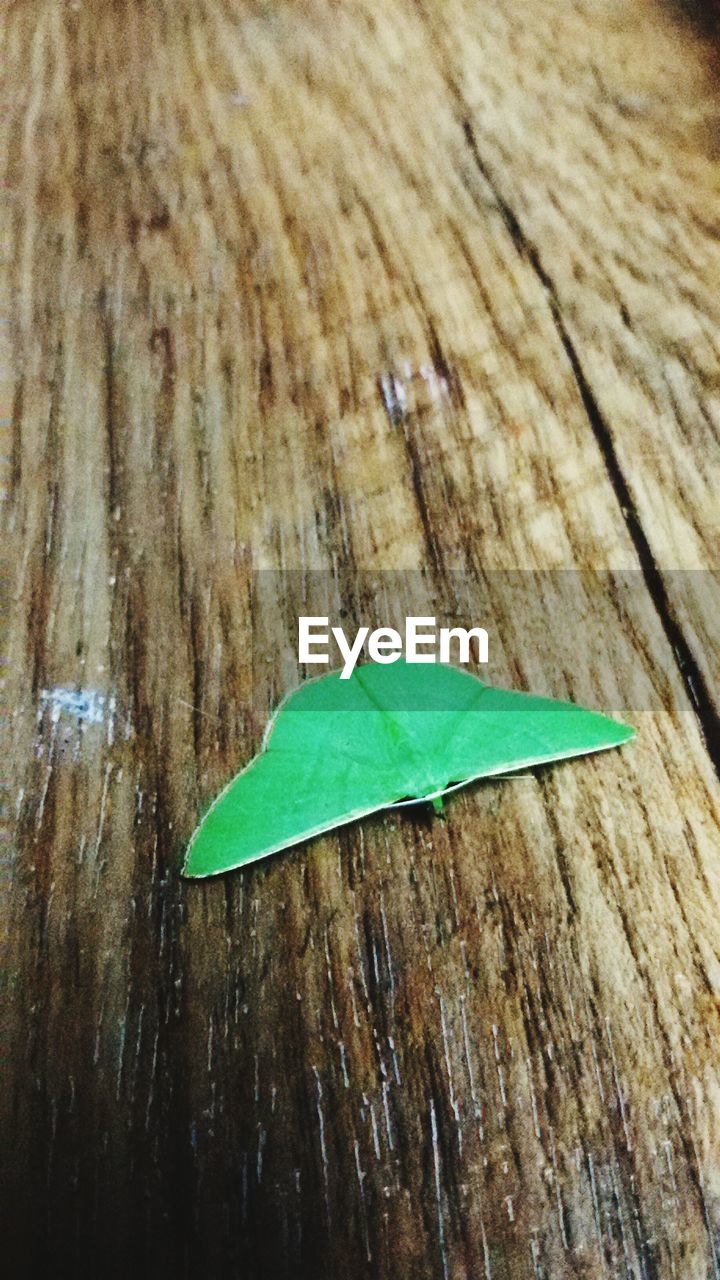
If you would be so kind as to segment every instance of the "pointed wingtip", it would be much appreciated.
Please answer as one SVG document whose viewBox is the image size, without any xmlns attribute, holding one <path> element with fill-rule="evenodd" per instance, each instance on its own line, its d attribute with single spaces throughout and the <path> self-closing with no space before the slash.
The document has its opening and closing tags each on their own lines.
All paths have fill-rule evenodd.
<svg viewBox="0 0 720 1280">
<path fill-rule="evenodd" d="M 622 745 L 634 739 L 637 735 L 637 729 L 633 726 L 624 722 L 608 718 L 609 723 L 613 725 L 617 740 L 616 745 Z"/>
<path fill-rule="evenodd" d="M 180 876 L 184 879 L 194 879 L 199 878 L 197 873 L 191 869 L 192 857 L 192 850 L 190 847 L 184 856 L 180 870 Z"/>
<path fill-rule="evenodd" d="M 588 744 L 588 754 L 597 750 L 608 749 L 622 746 L 636 737 L 637 731 L 634 726 L 598 712 L 590 712 L 592 719 L 589 723 L 593 723 L 597 738 L 595 745 Z M 590 740 L 593 735 L 589 734 Z"/>
<path fill-rule="evenodd" d="M 187 850 L 180 873 L 182 879 L 193 881 L 207 879 L 225 872 L 234 869 L 236 864 L 231 861 L 226 865 L 209 867 L 196 852 L 194 844 Z"/>
<path fill-rule="evenodd" d="M 202 866 L 202 859 L 198 855 L 198 845 L 202 827 L 202 823 L 193 835 L 184 856 L 180 873 L 183 879 L 192 880 L 206 878 L 210 873 Z"/>
</svg>

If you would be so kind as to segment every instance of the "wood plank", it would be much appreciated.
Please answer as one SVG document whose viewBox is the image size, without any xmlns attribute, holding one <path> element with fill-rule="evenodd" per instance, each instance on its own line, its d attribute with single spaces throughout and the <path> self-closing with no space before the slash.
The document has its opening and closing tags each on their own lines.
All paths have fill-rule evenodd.
<svg viewBox="0 0 720 1280">
<path fill-rule="evenodd" d="M 653 594 L 668 617 L 670 635 L 690 675 L 689 688 L 715 753 L 720 751 L 717 686 L 720 534 L 720 418 L 718 341 L 720 281 L 717 42 L 707 42 L 705 26 L 684 21 L 679 7 L 668 22 L 655 0 L 629 8 L 616 0 L 556 7 L 550 16 L 545 5 L 526 5 L 521 29 L 510 5 L 498 6 L 485 22 L 463 1 L 427 13 L 474 161 L 519 249 L 539 274 Z M 694 6 L 696 19 L 712 12 L 711 5 Z"/>
<path fill-rule="evenodd" d="M 506 5 L 274 5 L 202 0 L 200 4 L 11 5 L 5 21 L 9 93 L 6 134 L 13 427 L 6 525 L 14 552 L 8 643 L 12 836 L 8 872 L 9 1084 L 4 1097 L 13 1164 L 8 1254 L 14 1274 L 44 1275 L 52 1264 L 113 1275 L 389 1276 L 718 1277 L 720 1193 L 720 786 L 704 741 L 714 704 L 712 441 L 716 242 L 692 215 L 709 205 L 718 164 L 686 150 L 712 100 L 694 38 L 647 4 L 630 23 L 625 6 Z M 258 745 L 267 709 L 290 680 L 287 645 L 304 592 L 337 586 L 381 611 L 385 570 L 403 571 L 392 600 L 400 610 L 421 568 L 443 611 L 465 590 L 486 601 L 494 621 L 493 678 L 634 714 L 641 733 L 632 749 L 461 793 L 441 821 L 421 813 L 383 815 L 241 874 L 196 886 L 178 880 L 179 859 L 200 807 Z M 632 97 L 640 48 L 647 82 L 682 67 L 688 105 L 662 135 L 659 108 L 604 120 L 606 150 L 597 151 L 596 77 L 583 70 L 590 49 L 602 81 Z M 575 600 L 587 599 L 587 632 L 545 631 L 567 569 Z M 695 707 L 673 653 L 674 621 L 704 684 Z M 641 399 L 649 379 L 683 382 L 683 413 Z M 645 275 L 638 286 L 611 246 L 625 236 Z M 583 278 L 565 225 L 596 245 Z M 613 457 L 635 506 L 630 520 L 607 468 Z M 547 602 L 535 615 L 523 601 L 531 570 Z M 669 149 L 665 176 L 648 168 L 661 135 Z M 654 471 L 656 430 L 675 469 Z M 679 315 L 697 341 L 685 346 L 669 331 Z M 681 262 L 668 250 L 678 224 L 688 236 Z M 667 278 L 683 311 L 661 315 Z M 587 387 L 608 431 L 589 421 Z M 83 724 L 63 690 L 85 697 Z"/>
</svg>

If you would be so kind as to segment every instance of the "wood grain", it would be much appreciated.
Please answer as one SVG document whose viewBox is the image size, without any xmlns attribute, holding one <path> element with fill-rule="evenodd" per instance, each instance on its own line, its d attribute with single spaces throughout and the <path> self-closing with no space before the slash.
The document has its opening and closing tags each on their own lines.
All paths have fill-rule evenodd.
<svg viewBox="0 0 720 1280">
<path fill-rule="evenodd" d="M 719 104 L 713 45 L 678 10 L 655 3 L 454 0 L 263 3 L 223 0 L 93 3 L 15 0 L 5 8 L 3 384 L 8 424 L 4 542 L 8 550 L 6 939 L 8 1079 L 2 1095 L 9 1154 L 5 1251 L 12 1275 L 386 1277 L 716 1280 L 720 1277 L 720 791 L 716 766 L 718 699 Z M 640 733 L 632 749 L 465 791 L 439 820 L 420 812 L 381 815 L 248 871 L 196 886 L 179 880 L 181 854 L 201 807 L 258 746 L 267 710 L 292 677 L 272 642 L 287 635 L 311 578 L 357 586 L 381 610 L 384 571 L 419 571 L 449 609 L 458 581 L 482 592 L 495 621 L 496 678 L 634 714 Z M 563 571 L 574 570 L 603 641 L 595 655 L 560 625 L 548 665 L 508 584 L 517 569 L 552 595 Z"/>
</svg>

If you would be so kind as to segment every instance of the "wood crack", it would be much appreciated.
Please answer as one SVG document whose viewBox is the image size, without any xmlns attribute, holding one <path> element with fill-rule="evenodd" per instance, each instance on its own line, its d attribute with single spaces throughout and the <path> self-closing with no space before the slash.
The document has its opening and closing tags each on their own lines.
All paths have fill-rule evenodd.
<svg viewBox="0 0 720 1280">
<path fill-rule="evenodd" d="M 720 777 L 720 717 L 713 704 L 712 696 L 701 670 L 673 610 L 662 572 L 656 562 L 617 454 L 613 434 L 586 375 L 579 353 L 566 324 L 554 282 L 542 263 L 537 249 L 526 236 L 514 211 L 501 194 L 480 152 L 470 121 L 466 118 L 463 122 L 463 131 L 477 167 L 493 193 L 499 211 L 518 252 L 529 264 L 543 287 L 557 332 L 567 357 L 587 418 L 600 451 L 624 521 L 638 558 L 644 580 L 670 645 L 689 699 L 698 720 L 708 752 L 716 771 Z"/>
</svg>

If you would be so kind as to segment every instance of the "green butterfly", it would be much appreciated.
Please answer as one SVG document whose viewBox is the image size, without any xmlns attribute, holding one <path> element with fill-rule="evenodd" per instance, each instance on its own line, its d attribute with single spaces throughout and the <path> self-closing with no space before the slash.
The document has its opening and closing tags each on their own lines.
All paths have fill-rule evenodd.
<svg viewBox="0 0 720 1280">
<path fill-rule="evenodd" d="M 305 682 L 281 703 L 268 724 L 260 753 L 221 792 L 193 834 L 184 865 L 185 876 L 203 877 L 240 867 L 388 806 L 408 801 L 430 801 L 441 808 L 443 794 L 477 779 L 621 745 L 634 736 L 633 728 L 573 704 L 490 687 L 468 672 L 437 664 L 410 664 L 401 659 L 390 665 L 369 663 L 356 668 L 349 679 L 341 680 L 339 671 Z"/>
</svg>

